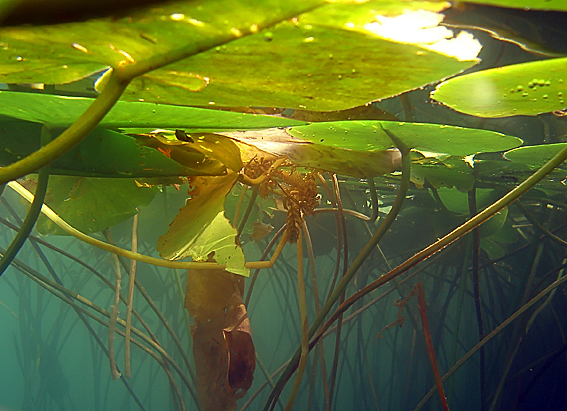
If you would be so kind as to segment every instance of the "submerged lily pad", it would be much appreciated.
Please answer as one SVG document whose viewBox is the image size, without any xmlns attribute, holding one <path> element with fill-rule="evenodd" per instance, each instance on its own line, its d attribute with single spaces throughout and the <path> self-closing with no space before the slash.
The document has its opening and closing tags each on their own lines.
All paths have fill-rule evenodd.
<svg viewBox="0 0 567 411">
<path fill-rule="evenodd" d="M 193 180 L 193 189 L 189 193 L 192 197 L 180 211 L 171 224 L 167 233 L 159 239 L 157 248 L 161 256 L 166 259 L 175 260 L 190 257 L 197 261 L 207 261 L 210 257 L 220 264 L 226 264 L 226 270 L 233 273 L 248 276 L 250 271 L 244 267 L 245 259 L 242 249 L 236 242 L 236 229 L 232 227 L 224 215 L 224 206 L 225 198 L 236 180 L 237 175 L 233 173 L 227 176 L 200 178 Z"/>
<path fill-rule="evenodd" d="M 461 158 L 451 157 L 442 161 L 432 163 L 412 162 L 411 169 L 411 180 L 417 187 L 421 188 L 425 183 L 425 179 L 433 187 L 437 189 L 441 187 L 445 187 L 450 188 L 454 187 L 461 190 L 471 190 L 474 184 L 474 177 L 472 173 L 473 169 Z"/>
<path fill-rule="evenodd" d="M 113 226 L 133 216 L 138 212 L 137 207 L 148 205 L 158 192 L 157 187 L 139 187 L 133 179 L 99 178 L 92 178 L 65 176 L 50 176 L 46 203 L 70 225 L 87 234 L 94 233 Z M 43 234 L 53 233 L 59 235 L 69 235 L 44 216 L 39 219 L 37 230 Z"/>
<path fill-rule="evenodd" d="M 455 110 L 471 115 L 483 117 L 503 117 L 517 115 L 536 115 L 566 108 L 565 99 L 567 92 L 567 58 L 552 59 L 518 64 L 480 71 L 451 79 L 439 85 L 433 93 L 432 97 Z"/>
</svg>

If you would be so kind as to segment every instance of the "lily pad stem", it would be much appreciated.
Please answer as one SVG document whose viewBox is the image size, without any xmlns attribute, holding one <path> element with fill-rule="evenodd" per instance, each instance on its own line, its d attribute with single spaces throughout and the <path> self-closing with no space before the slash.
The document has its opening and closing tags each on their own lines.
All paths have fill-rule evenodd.
<svg viewBox="0 0 567 411">
<path fill-rule="evenodd" d="M 4 272 L 16 256 L 28 237 L 36 223 L 41 211 L 42 205 L 46 195 L 49 177 L 49 166 L 44 166 L 39 172 L 37 189 L 32 204 L 28 213 L 18 232 L 11 243 L 0 261 L 0 277 Z M 49 132 L 45 126 L 42 127 L 41 136 L 42 144 L 46 144 L 49 142 L 50 138 Z"/>
</svg>

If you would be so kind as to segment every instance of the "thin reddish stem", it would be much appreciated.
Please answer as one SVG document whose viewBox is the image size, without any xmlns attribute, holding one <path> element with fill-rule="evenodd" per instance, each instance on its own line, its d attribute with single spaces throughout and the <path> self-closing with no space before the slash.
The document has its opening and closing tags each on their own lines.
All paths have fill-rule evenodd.
<svg viewBox="0 0 567 411">
<path fill-rule="evenodd" d="M 424 293 L 422 283 L 417 283 L 416 285 L 418 296 L 418 304 L 423 328 L 426 345 L 434 375 L 434 377 L 444 411 L 449 411 L 449 409 L 444 391 L 441 380 L 433 345 L 427 317 Z"/>
</svg>

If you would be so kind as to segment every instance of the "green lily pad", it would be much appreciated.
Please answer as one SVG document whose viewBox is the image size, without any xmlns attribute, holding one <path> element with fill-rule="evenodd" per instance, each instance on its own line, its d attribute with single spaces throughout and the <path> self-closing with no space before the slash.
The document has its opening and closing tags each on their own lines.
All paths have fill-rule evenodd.
<svg viewBox="0 0 567 411">
<path fill-rule="evenodd" d="M 510 8 L 514 8 L 526 10 L 563 11 L 567 11 L 567 5 L 564 0 L 466 0 L 467 3 L 481 4 L 495 6 Z"/>
<path fill-rule="evenodd" d="M 567 145 L 567 143 L 557 143 L 553 144 L 548 144 L 532 146 L 527 146 L 516 148 L 505 153 L 505 157 L 513 163 L 525 165 L 531 169 L 535 169 L 542 166 Z"/>
<path fill-rule="evenodd" d="M 538 168 L 536 164 L 531 167 L 520 162 L 510 161 L 481 160 L 476 162 L 476 168 L 478 172 L 477 180 L 481 186 L 498 187 L 510 189 L 516 186 L 530 176 Z M 550 196 L 559 194 L 564 197 L 567 173 L 564 170 L 556 169 L 549 174 L 537 184 L 537 188 L 541 190 L 538 198 L 545 197 L 544 191 Z M 529 197 L 536 189 L 532 189 L 523 197 Z"/>
<path fill-rule="evenodd" d="M 94 233 L 113 226 L 131 217 L 137 213 L 137 207 L 148 205 L 158 192 L 157 187 L 139 187 L 133 179 L 99 178 L 94 178 L 63 176 L 51 176 L 46 197 L 46 203 L 70 225 L 87 234 Z M 52 233 L 58 235 L 69 235 L 44 216 L 38 220 L 37 230 L 43 234 Z"/>
<path fill-rule="evenodd" d="M 498 243 L 503 244 L 512 244 L 516 242 L 520 239 L 520 235 L 518 233 L 517 229 L 514 228 L 511 219 L 506 219 L 501 229 L 492 235 L 491 235 L 489 239 Z"/>
<path fill-rule="evenodd" d="M 278 117 L 249 114 L 170 105 L 160 105 L 152 103 L 118 101 L 107 115 L 99 122 L 99 127 L 114 128 L 178 128 L 194 132 L 239 129 L 257 129 L 305 124 L 300 121 Z M 51 127 L 67 127 L 74 123 L 92 103 L 95 99 L 78 97 L 68 97 L 34 93 L 28 93 L 0 91 L 0 115 L 8 116 L 23 120 L 45 124 Z"/>
<path fill-rule="evenodd" d="M 380 121 L 342 121 L 338 122 L 318 123 L 303 126 L 291 127 L 287 132 L 295 137 L 310 141 L 319 145 L 361 152 L 368 151 L 375 152 L 396 147 L 383 128 L 393 133 L 410 148 L 422 151 L 448 154 L 454 156 L 465 156 L 485 152 L 494 152 L 506 150 L 517 147 L 522 144 L 522 139 L 487 130 L 475 129 L 435 124 Z"/>
<path fill-rule="evenodd" d="M 505 256 L 507 252 L 505 248 L 488 238 L 483 238 L 480 243 L 481 249 L 487 253 L 489 259 L 494 260 Z"/>
<path fill-rule="evenodd" d="M 411 169 L 411 180 L 416 186 L 420 187 L 425 184 L 425 179 L 435 188 L 445 187 L 450 188 L 454 187 L 458 189 L 467 191 L 473 188 L 474 182 L 474 177 L 472 173 L 472 168 L 464 161 L 460 158 L 455 158 L 451 157 L 443 161 L 430 164 L 423 164 L 412 162 Z"/>
<path fill-rule="evenodd" d="M 38 26 L 22 26 L 3 28 L 0 73 L 0 81 L 10 83 L 33 83 L 60 84 L 74 81 L 111 66 L 118 69 L 124 66 L 161 63 L 176 61 L 260 30 L 321 4 L 322 0 L 271 0 L 253 1 L 231 0 L 209 0 L 205 3 L 190 1 L 172 1 L 162 5 L 141 7 L 130 11 L 119 17 L 114 16 L 78 22 Z M 197 89 L 207 81 L 203 80 Z"/>
<path fill-rule="evenodd" d="M 199 178 L 193 181 L 193 190 L 189 192 L 192 197 L 180 211 L 171 224 L 168 232 L 159 239 L 157 248 L 161 256 L 166 259 L 175 260 L 190 257 L 197 261 L 206 261 L 211 257 L 220 264 L 226 264 L 226 270 L 236 274 L 248 276 L 250 271 L 244 267 L 245 259 L 241 248 L 236 242 L 236 229 L 232 227 L 224 215 L 224 207 L 225 197 L 230 191 L 236 180 L 236 174 L 218 177 Z"/>
<path fill-rule="evenodd" d="M 370 1 L 363 4 L 330 4 L 299 16 L 297 20 L 284 22 L 258 33 L 216 48 L 155 71 L 150 75 L 160 77 L 135 79 L 122 98 L 133 100 L 141 97 L 148 101 L 196 105 L 285 107 L 324 111 L 350 108 L 416 88 L 452 75 L 476 64 L 476 55 L 467 61 L 461 61 L 417 46 L 382 38 L 365 29 L 365 25 L 375 21 L 376 15 L 393 16 L 402 14 L 406 10 L 441 10 L 448 3 L 414 2 Z M 182 87 L 180 78 L 194 79 L 190 75 L 210 79 L 210 83 L 192 94 Z M 384 59 L 390 55 L 395 55 L 397 59 Z"/>
<path fill-rule="evenodd" d="M 566 108 L 564 96 L 567 92 L 567 57 L 520 64 L 480 71 L 451 79 L 439 85 L 431 95 L 434 99 L 458 111 L 475 116 L 486 117 L 503 117 L 517 115 L 536 115 Z"/>
<path fill-rule="evenodd" d="M 452 212 L 459 215 L 469 215 L 468 197 L 468 193 L 455 189 L 441 188 L 437 191 L 441 200 L 447 209 Z M 494 201 L 499 198 L 499 192 L 493 189 L 477 189 L 476 195 L 477 201 L 477 208 L 480 210 L 489 205 Z"/>
<path fill-rule="evenodd" d="M 198 175 L 220 175 L 226 173 L 226 166 L 220 161 L 209 157 L 197 150 L 189 148 L 176 148 L 171 158 L 156 149 L 142 145 L 143 141 L 110 130 L 97 128 L 79 144 L 51 164 L 51 173 L 69 175 L 97 177 L 132 177 L 141 178 Z M 4 119 L 0 123 L 0 165 L 8 165 L 30 154 L 39 147 L 41 124 L 24 122 L 18 120 Z"/>
<path fill-rule="evenodd" d="M 102 18 L 82 22 L 44 26 L 9 27 L 3 30 L 4 49 L 0 50 L 0 81 L 8 83 L 33 83 L 60 84 L 78 80 L 109 67 L 159 67 L 134 79 L 122 97 L 127 100 L 186 105 L 243 107 L 248 106 L 290 107 L 314 110 L 333 110 L 349 108 L 414 89 L 453 75 L 476 64 L 476 54 L 464 61 L 399 40 L 380 37 L 361 24 L 372 23 L 378 15 L 389 17 L 402 14 L 407 10 L 441 10 L 449 3 L 372 1 L 368 4 L 328 5 L 321 7 L 322 15 L 317 14 L 317 8 L 326 2 L 319 0 L 265 0 L 252 2 L 212 0 L 203 5 L 188 1 L 171 2 L 160 7 L 139 9 L 122 18 Z M 417 30 L 414 39 L 423 39 Z M 383 58 L 395 54 L 396 59 Z M 300 14 L 308 9 L 311 13 Z"/>
<path fill-rule="evenodd" d="M 397 150 L 384 150 L 369 152 L 358 150 L 351 150 L 317 144 L 291 137 L 284 129 L 272 129 L 263 131 L 231 132 L 223 134 L 257 148 L 267 153 L 286 156 L 297 166 L 314 168 L 339 174 L 363 178 L 379 176 L 393 171 L 399 167 L 401 156 Z"/>
</svg>

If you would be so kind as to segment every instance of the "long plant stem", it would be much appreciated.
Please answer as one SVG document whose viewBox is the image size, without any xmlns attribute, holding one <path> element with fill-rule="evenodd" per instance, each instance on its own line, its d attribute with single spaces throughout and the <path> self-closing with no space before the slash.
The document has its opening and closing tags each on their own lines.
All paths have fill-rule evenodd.
<svg viewBox="0 0 567 411">
<path fill-rule="evenodd" d="M 509 370 L 511 366 L 512 361 L 515 357 L 522 341 L 524 337 L 528 332 L 531 326 L 539 314 L 549 305 L 555 294 L 557 290 L 553 289 L 549 294 L 545 301 L 536 309 L 527 322 L 524 329 L 519 341 L 518 340 L 510 358 L 509 365 L 507 362 L 504 374 L 501 380 L 493 397 L 489 411 L 493 411 L 498 404 Z M 563 276 L 564 272 L 564 269 L 560 269 L 556 280 L 560 280 Z M 564 259 L 563 264 L 567 261 Z"/>
<path fill-rule="evenodd" d="M 286 226 L 285 223 L 276 233 L 272 238 L 266 247 L 259 261 L 265 261 L 269 253 L 278 240 L 283 234 L 285 232 Z M 251 296 L 259 274 L 260 269 L 256 269 L 254 273 L 251 275 L 251 279 L 250 284 L 248 287 L 244 301 L 245 306 L 248 307 L 250 302 Z"/>
<path fill-rule="evenodd" d="M 476 316 L 477 320 L 478 336 L 479 341 L 484 338 L 484 328 L 480 290 L 479 262 L 480 254 L 480 228 L 476 227 L 472 232 L 472 266 L 471 275 L 473 287 L 473 293 Z M 486 368 L 485 361 L 485 351 L 482 347 L 479 354 L 480 372 L 480 395 L 481 411 L 485 410 L 486 394 L 486 381 L 485 372 Z M 476 175 L 475 182 L 472 188 L 468 193 L 468 201 L 470 218 L 477 214 L 476 187 Z"/>
<path fill-rule="evenodd" d="M 250 215 L 254 206 L 255 206 L 255 202 L 258 195 L 260 185 L 257 185 L 253 187 L 251 195 L 246 209 L 244 213 L 241 221 L 239 222 L 237 232 L 237 238 L 239 238 L 242 233 Z M 235 223 L 236 225 L 236 220 Z"/>
<path fill-rule="evenodd" d="M 369 188 L 371 200 L 372 208 L 372 213 L 369 220 L 367 221 L 372 223 L 377 219 L 378 215 L 379 207 L 377 194 L 373 178 L 368 176 L 367 181 Z"/>
<path fill-rule="evenodd" d="M 456 363 L 450 369 L 440 380 L 444 382 L 481 348 L 504 329 L 541 299 L 554 290 L 559 286 L 567 281 L 567 276 L 564 276 L 554 282 L 525 304 L 492 331 L 486 335 L 484 339 L 478 343 L 470 350 Z M 416 407 L 413 411 L 419 411 L 428 400 L 436 391 L 436 387 L 433 387 Z"/>
<path fill-rule="evenodd" d="M 44 204 L 40 210 L 59 227 L 76 238 L 90 245 L 126 258 L 132 259 L 149 264 L 168 268 L 181 269 L 194 269 L 213 270 L 226 268 L 225 265 L 209 262 L 183 262 L 166 260 L 132 252 L 96 239 L 85 234 L 72 227 L 52 210 Z M 284 247 L 286 238 L 285 235 L 269 261 L 260 261 L 246 262 L 244 266 L 251 269 L 266 268 L 271 268 Z M 33 202 L 34 195 L 17 182 L 12 181 L 7 185 L 29 202 Z"/>
<path fill-rule="evenodd" d="M 444 411 L 449 411 L 449 409 L 441 380 L 432 340 L 426 310 L 426 305 L 422 283 L 417 283 L 416 287 L 417 289 L 418 303 L 424 334 L 426 345 L 432 368 L 436 385 Z"/>
<path fill-rule="evenodd" d="M 321 306 L 315 266 L 315 257 L 313 249 L 313 246 L 307 224 L 304 219 L 303 224 L 303 228 L 305 236 L 305 240 L 307 247 L 310 271 L 312 280 L 314 302 L 316 315 L 318 315 L 321 309 Z M 317 353 L 320 357 L 324 397 L 325 409 L 330 409 L 329 392 L 329 388 L 326 370 L 326 365 L 323 341 L 321 341 L 319 345 L 319 349 L 314 357 L 317 358 Z M 312 374 L 315 375 L 315 366 Z M 309 406 L 312 404 L 309 401 Z"/>
<path fill-rule="evenodd" d="M 135 279 L 135 284 L 139 291 L 162 323 L 172 338 L 176 346 L 179 350 L 189 373 L 193 381 L 195 381 L 195 375 L 194 371 L 179 339 L 171 326 L 157 307 L 144 288 Z M 91 272 L 96 276 L 112 290 L 114 290 L 114 285 L 101 274 L 95 270 L 90 266 L 71 254 L 52 245 L 37 237 L 30 236 L 32 242 L 41 244 L 67 257 Z M 133 310 L 133 313 L 139 322 L 144 326 L 154 343 L 159 345 L 159 342 L 139 313 Z M 108 358 L 109 355 L 107 347 L 97 335 L 96 339 Z M 14 226 L 0 217 L 0 222 L 13 230 L 18 231 L 18 227 Z M 187 385 L 192 396 L 197 404 L 197 400 L 196 391 L 191 385 Z M 121 380 L 132 395 L 134 394 L 126 379 L 121 377 Z M 167 357 L 162 352 L 163 363 L 166 368 L 169 361 Z M 4 205 L 9 208 L 9 204 L 2 198 L 1 200 Z M 126 298 L 121 296 L 122 301 L 127 304 Z M 122 265 L 126 270 L 126 264 L 121 261 Z M 62 285 L 58 279 L 58 285 Z"/>
<path fill-rule="evenodd" d="M 297 242 L 297 270 L 298 292 L 299 308 L 301 328 L 301 354 L 295 380 L 284 411 L 291 411 L 296 397 L 298 393 L 308 357 L 309 351 L 309 330 L 307 316 L 307 307 L 303 265 L 303 247 L 302 230 L 299 230 Z"/>
<path fill-rule="evenodd" d="M 115 329 L 118 316 L 120 298 L 121 284 L 121 269 L 117 254 L 111 254 L 112 261 L 115 274 L 115 290 L 113 302 L 111 306 L 111 313 L 108 331 L 108 343 L 109 359 L 112 378 L 114 380 L 120 377 L 121 375 L 118 371 L 116 366 L 114 350 L 115 333 Z M 107 228 L 108 235 L 110 238 L 110 233 Z"/>
<path fill-rule="evenodd" d="M 312 339 L 310 347 L 314 345 L 334 322 L 340 314 L 344 312 L 360 299 L 377 288 L 385 284 L 419 263 L 435 254 L 490 218 L 499 211 L 517 199 L 544 178 L 567 158 L 567 147 L 560 151 L 537 171 L 523 182 L 500 199 L 466 222 L 404 262 L 368 285 L 341 304 L 322 327 L 321 324 L 330 309 L 326 310 L 328 304 L 322 309 L 321 316 L 317 316 L 310 329 L 310 335 L 317 333 Z M 278 381 L 276 388 L 269 396 L 263 411 L 270 409 L 272 401 L 278 396 L 289 376 L 296 366 L 299 355 L 297 349 Z M 368 255 L 365 251 L 372 242 L 370 241 L 348 271 L 357 270 Z M 407 152 L 403 152 L 402 162 L 409 170 L 409 158 L 405 162 L 403 157 L 407 157 Z M 386 219 L 386 221 L 396 206 L 397 200 Z M 379 229 L 373 238 L 379 233 Z M 409 175 L 407 183 L 409 186 Z"/>
<path fill-rule="evenodd" d="M 408 259 L 387 273 L 383 275 L 347 299 L 331 316 L 325 324 L 319 331 L 317 336 L 313 340 L 317 340 L 325 331 L 338 317 L 340 313 L 345 311 L 358 300 L 364 296 L 402 274 L 419 263 L 425 260 L 454 242 L 473 229 L 486 221 L 499 211 L 510 204 L 526 192 L 552 171 L 567 158 L 567 146 L 558 153 L 537 171 L 523 182 L 500 199 L 443 237 Z"/>
<path fill-rule="evenodd" d="M 126 319 L 125 342 L 124 350 L 125 356 L 125 375 L 128 379 L 131 377 L 130 356 L 130 345 L 131 323 L 133 303 L 136 268 L 137 260 L 131 260 L 129 279 L 128 286 Z M 132 252 L 136 254 L 138 243 L 137 231 L 138 221 L 138 213 L 133 217 L 132 240 Z"/>
<path fill-rule="evenodd" d="M 517 201 L 515 204 L 529 221 L 539 230 L 552 240 L 564 247 L 567 247 L 567 241 L 560 238 L 554 234 L 538 221 L 534 217 L 525 207 L 521 202 L 522 201 Z"/>
<path fill-rule="evenodd" d="M 23 273 L 59 298 L 64 296 L 75 300 L 104 316 L 110 319 L 111 313 L 82 296 L 51 280 L 27 266 L 20 261 L 14 259 L 14 265 Z M 189 382 L 185 375 L 169 354 L 157 343 L 148 336 L 136 328 L 132 326 L 132 333 L 138 336 L 148 345 L 167 358 L 174 367 L 190 391 L 193 391 Z M 79 305 L 73 305 L 79 308 L 85 314 L 109 328 L 109 323 L 105 322 Z M 117 317 L 117 322 L 120 326 L 125 327 L 125 322 L 121 319 Z M 116 330 L 118 333 L 123 334 L 123 332 Z M 0 249 L 1 254 L 4 250 Z"/>
<path fill-rule="evenodd" d="M 348 267 L 348 240 L 345 216 L 343 212 L 343 208 L 338 181 L 336 174 L 332 173 L 332 177 L 333 189 L 338 210 L 339 210 L 338 217 L 341 228 L 339 231 L 342 235 L 343 257 L 343 270 L 342 277 L 345 277 Z M 337 370 L 340 352 L 340 347 L 342 327 L 342 316 L 338 319 L 337 326 L 337 331 L 335 337 L 335 343 L 334 354 L 329 383 L 329 405 L 326 411 L 331 411 L 333 400 L 336 381 Z M 343 302 L 345 298 L 345 291 L 344 289 L 339 298 L 339 304 Z"/>
<path fill-rule="evenodd" d="M 346 274 L 337 285 L 333 292 L 329 297 L 314 321 L 309 330 L 310 338 L 316 333 L 333 306 L 336 302 L 343 291 L 354 277 L 363 263 L 371 253 L 390 227 L 401 209 L 409 187 L 410 175 L 410 166 L 409 149 L 398 139 L 394 136 L 390 136 L 394 141 L 402 154 L 402 164 L 403 170 L 396 200 L 387 216 L 369 241 L 349 268 Z M 281 391 L 295 369 L 301 353 L 301 347 L 296 350 L 294 355 L 278 380 L 275 387 L 270 394 L 264 407 L 264 411 L 269 409 L 273 409 L 273 402 L 279 395 Z M 318 335 L 322 333 L 320 329 Z"/>
<path fill-rule="evenodd" d="M 236 226 L 238 223 L 243 202 L 246 196 L 246 193 L 248 189 L 248 185 L 242 184 L 239 196 L 237 203 L 235 212 L 233 220 L 233 226 Z"/>
<path fill-rule="evenodd" d="M 109 353 L 107 347 L 93 328 L 82 311 L 82 307 L 78 307 L 72 302 L 71 306 L 81 321 L 85 326 L 95 341 L 102 350 L 105 355 L 109 358 Z M 32 236 L 30 239 L 32 245 L 39 257 L 44 263 L 47 269 L 50 273 L 56 283 L 63 287 L 63 282 L 57 274 L 47 259 L 47 258 L 37 243 L 42 241 Z M 142 403 L 133 390 L 129 383 L 125 378 L 120 378 L 121 381 L 134 400 L 143 411 L 145 408 Z M 18 229 L 10 225 L 7 226 L 13 229 Z M 15 213 L 11 210 L 13 216 L 16 217 Z M 20 224 L 21 224 L 21 221 L 15 220 Z M 6 200 L 2 199 L 3 203 Z M 23 271 L 23 268 L 19 269 Z M 4 203 L 5 207 L 6 203 Z"/>
<path fill-rule="evenodd" d="M 46 195 L 49 178 L 49 166 L 45 166 L 40 169 L 38 178 L 38 182 L 35 195 L 32 204 L 28 213 L 18 232 L 9 246 L 5 254 L 0 261 L 0 277 L 4 272 L 16 256 L 28 237 L 36 223 L 41 211 L 42 205 Z M 50 137 L 49 132 L 44 125 L 41 132 L 42 145 L 48 144 Z"/>
</svg>

